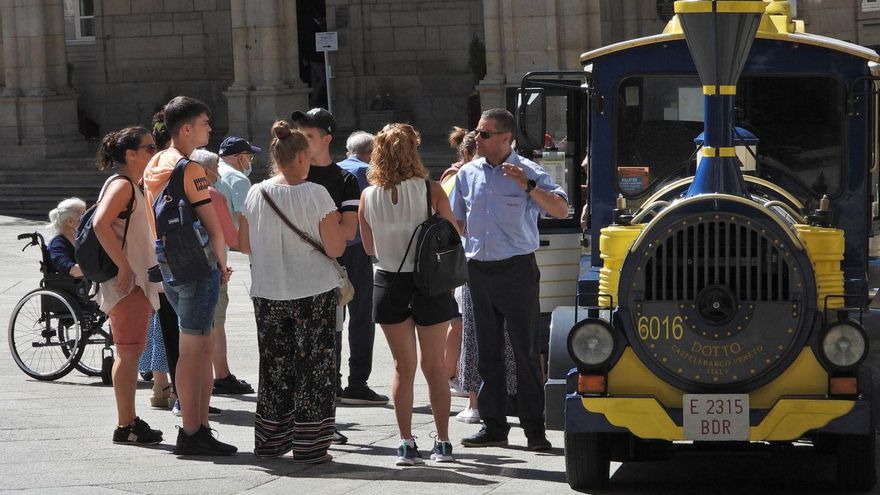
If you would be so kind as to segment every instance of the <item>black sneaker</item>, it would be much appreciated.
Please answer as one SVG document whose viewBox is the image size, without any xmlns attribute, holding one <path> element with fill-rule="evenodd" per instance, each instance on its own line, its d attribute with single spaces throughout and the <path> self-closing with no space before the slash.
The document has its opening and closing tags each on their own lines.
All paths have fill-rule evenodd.
<svg viewBox="0 0 880 495">
<path fill-rule="evenodd" d="M 508 441 L 506 437 L 507 436 L 493 435 L 489 433 L 485 426 L 479 432 L 469 437 L 462 439 L 461 444 L 466 447 L 483 447 L 506 446 L 508 445 Z"/>
<path fill-rule="evenodd" d="M 529 451 L 540 452 L 547 452 L 552 450 L 552 445 L 544 434 L 539 437 L 533 437 L 527 439 L 527 447 Z"/>
<path fill-rule="evenodd" d="M 213 443 L 216 449 L 224 453 L 223 455 L 231 455 L 236 453 L 238 449 L 234 446 L 220 441 L 212 435 L 215 430 L 213 430 L 203 424 L 200 428 L 198 435 L 199 434 L 203 435 L 208 442 Z"/>
<path fill-rule="evenodd" d="M 214 381 L 213 394 L 250 394 L 255 392 L 252 386 L 244 380 L 237 379 L 231 372 L 230 374 L 223 378 L 215 379 Z"/>
<path fill-rule="evenodd" d="M 342 445 L 347 443 L 348 442 L 348 438 L 344 435 L 337 429 L 334 428 L 334 430 L 332 438 L 332 443 Z"/>
<path fill-rule="evenodd" d="M 389 401 L 389 397 L 377 393 L 365 385 L 357 387 L 349 386 L 342 391 L 341 398 L 341 403 L 348 405 L 364 405 L 377 406 L 386 405 Z"/>
<path fill-rule="evenodd" d="M 173 453 L 176 455 L 193 455 L 216 456 L 224 456 L 231 455 L 237 451 L 237 448 L 220 442 L 215 439 L 208 428 L 201 426 L 197 432 L 191 435 L 187 435 L 182 428 L 179 428 L 177 441 Z"/>
<path fill-rule="evenodd" d="M 154 445 L 159 443 L 163 440 L 162 431 L 151 429 L 147 423 L 137 416 L 130 424 L 124 427 L 117 427 L 113 434 L 113 443 L 118 444 L 141 445 Z"/>
</svg>

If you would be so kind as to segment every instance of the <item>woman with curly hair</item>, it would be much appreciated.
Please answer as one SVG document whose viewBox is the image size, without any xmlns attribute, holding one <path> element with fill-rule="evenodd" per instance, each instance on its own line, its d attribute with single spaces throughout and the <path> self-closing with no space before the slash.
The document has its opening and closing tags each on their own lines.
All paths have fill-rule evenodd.
<svg viewBox="0 0 880 495">
<path fill-rule="evenodd" d="M 385 126 L 376 138 L 367 177 L 371 184 L 362 194 L 358 211 L 363 245 L 367 254 L 376 256 L 378 269 L 374 278 L 373 318 L 383 329 L 395 362 L 392 393 L 400 436 L 400 445 L 397 450 L 397 465 L 412 465 L 423 462 L 411 432 L 414 377 L 417 365 L 416 341 L 421 349 L 421 368 L 427 381 L 437 434 L 431 458 L 439 462 L 453 462 L 452 446 L 448 438 L 450 399 L 448 378 L 444 369 L 444 352 L 447 327 L 456 310 L 452 292 L 431 296 L 421 293 L 413 284 L 414 252 L 407 246 L 415 229 L 435 211 L 456 226 L 447 196 L 438 183 L 428 180 L 428 173 L 417 152 L 420 141 L 420 134 L 411 125 L 395 123 Z M 432 211 L 428 211 L 426 194 L 429 188 Z"/>
</svg>

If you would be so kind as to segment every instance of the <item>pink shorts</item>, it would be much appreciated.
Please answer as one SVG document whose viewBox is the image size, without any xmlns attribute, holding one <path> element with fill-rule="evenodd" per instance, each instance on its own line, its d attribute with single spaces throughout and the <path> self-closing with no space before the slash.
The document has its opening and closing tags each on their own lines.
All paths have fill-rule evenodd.
<svg viewBox="0 0 880 495">
<path fill-rule="evenodd" d="M 151 303 L 140 287 L 136 287 L 115 305 L 108 314 L 114 343 L 119 351 L 142 353 L 146 346 L 147 333 L 150 315 L 153 310 Z"/>
</svg>

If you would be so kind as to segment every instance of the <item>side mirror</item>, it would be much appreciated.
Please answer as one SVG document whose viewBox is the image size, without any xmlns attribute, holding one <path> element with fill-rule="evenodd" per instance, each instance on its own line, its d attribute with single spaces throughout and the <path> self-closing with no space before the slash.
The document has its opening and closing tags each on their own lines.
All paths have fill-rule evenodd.
<svg viewBox="0 0 880 495">
<path fill-rule="evenodd" d="M 521 150 L 538 150 L 544 148 L 544 137 L 546 130 L 545 96 L 543 88 L 522 88 L 517 91 L 517 132 L 516 137 L 517 147 Z"/>
</svg>

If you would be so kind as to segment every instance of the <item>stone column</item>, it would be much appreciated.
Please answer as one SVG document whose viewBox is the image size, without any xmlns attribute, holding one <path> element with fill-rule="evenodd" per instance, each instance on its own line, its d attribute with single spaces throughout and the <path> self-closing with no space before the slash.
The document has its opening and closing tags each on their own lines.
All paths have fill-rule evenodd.
<svg viewBox="0 0 880 495">
<path fill-rule="evenodd" d="M 506 80 L 503 64 L 503 29 L 501 0 L 484 0 L 483 4 L 484 16 L 484 26 L 487 70 L 485 76 L 480 82 L 477 87 L 480 93 L 480 102 L 483 109 L 505 106 L 505 86 Z"/>
<path fill-rule="evenodd" d="M 68 85 L 66 73 L 67 62 L 64 41 L 63 0 L 0 0 L 0 11 L 4 49 L 6 88 L 0 100 L 0 144 L 13 146 L 6 148 L 18 160 L 33 160 L 69 151 L 72 143 L 84 141 L 78 132 L 76 108 L 76 95 Z"/>
<path fill-rule="evenodd" d="M 296 52 L 296 3 L 285 0 L 231 0 L 231 20 L 234 56 L 234 81 L 224 94 L 227 98 L 229 113 L 229 134 L 242 136 L 261 147 L 268 143 L 272 121 L 281 118 L 288 119 L 293 110 L 307 108 L 309 89 L 299 79 L 298 56 Z M 269 161 L 262 156 L 256 164 L 258 169 Z M 293 52 L 289 46 L 294 39 Z"/>
<path fill-rule="evenodd" d="M 249 82 L 249 72 L 247 28 L 247 12 L 245 6 L 245 0 L 230 0 L 233 57 L 234 79 L 228 90 L 246 90 Z"/>
</svg>

